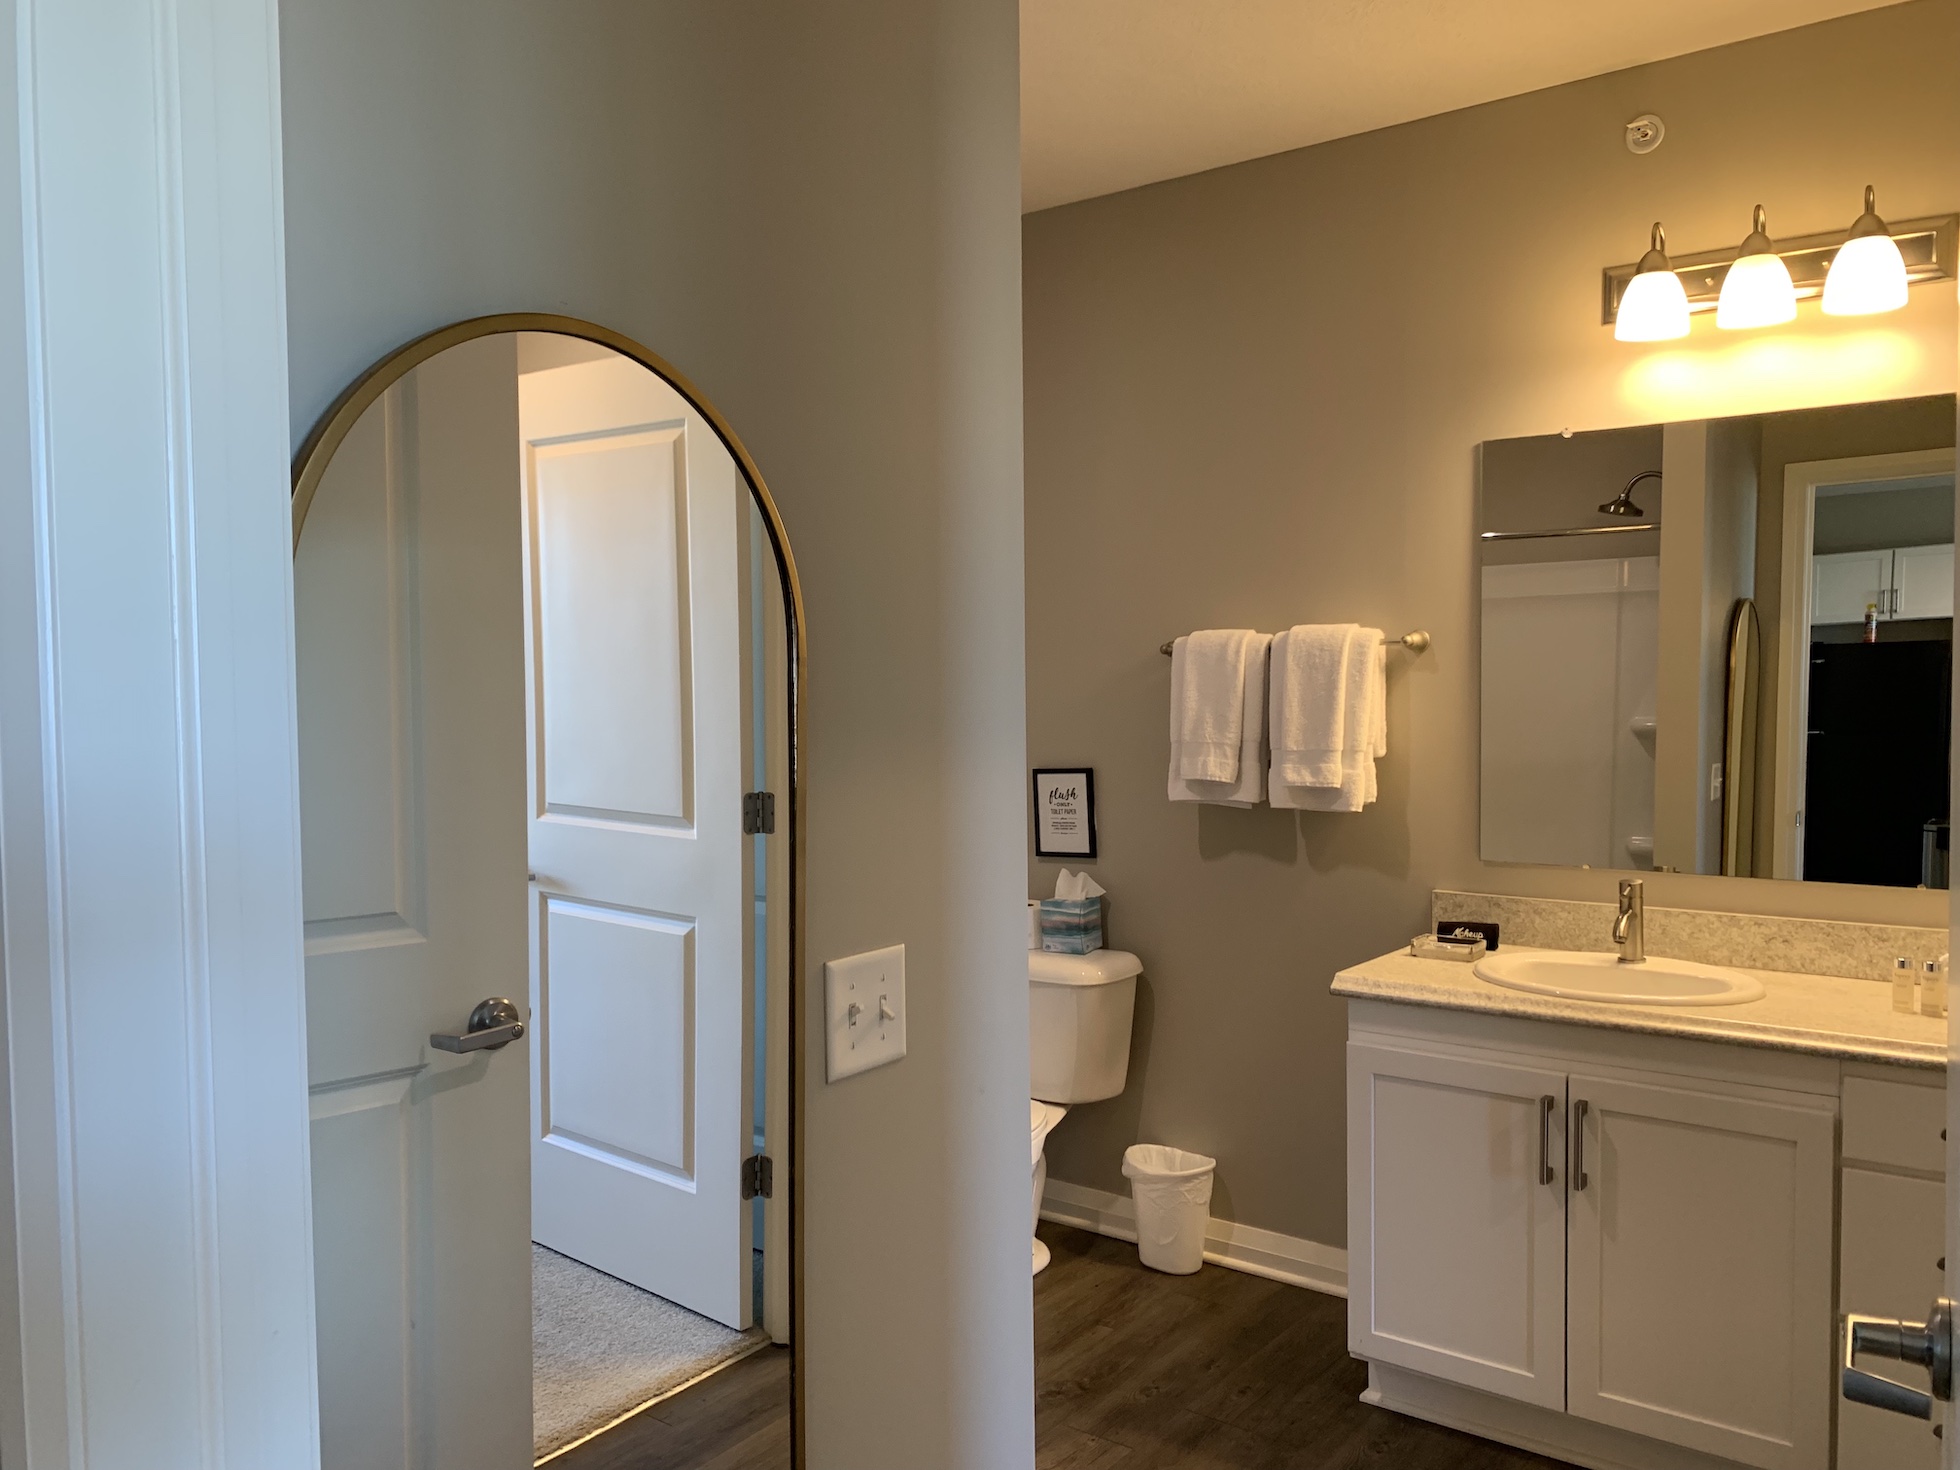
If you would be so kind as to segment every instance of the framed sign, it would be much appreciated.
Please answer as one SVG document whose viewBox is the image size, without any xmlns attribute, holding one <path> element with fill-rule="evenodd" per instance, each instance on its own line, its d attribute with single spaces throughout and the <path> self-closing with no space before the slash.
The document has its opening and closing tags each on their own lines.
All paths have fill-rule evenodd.
<svg viewBox="0 0 1960 1470">
<path fill-rule="evenodd" d="M 1038 858 L 1096 858 L 1098 853 L 1092 768 L 1057 769 L 1037 768 L 1031 772 L 1035 812 L 1035 851 Z"/>
</svg>

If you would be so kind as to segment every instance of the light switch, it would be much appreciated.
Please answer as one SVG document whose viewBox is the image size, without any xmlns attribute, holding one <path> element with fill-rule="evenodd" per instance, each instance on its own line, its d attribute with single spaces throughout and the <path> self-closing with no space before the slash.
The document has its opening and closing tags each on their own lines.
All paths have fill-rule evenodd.
<svg viewBox="0 0 1960 1470">
<path fill-rule="evenodd" d="M 899 945 L 825 963 L 827 1079 L 831 1083 L 902 1058 L 906 1052 L 904 947 Z"/>
</svg>

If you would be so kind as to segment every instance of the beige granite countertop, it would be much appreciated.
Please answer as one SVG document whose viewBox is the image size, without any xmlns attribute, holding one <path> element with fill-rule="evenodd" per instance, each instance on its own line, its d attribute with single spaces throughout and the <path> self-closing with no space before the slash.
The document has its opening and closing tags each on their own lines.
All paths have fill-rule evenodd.
<svg viewBox="0 0 1960 1470">
<path fill-rule="evenodd" d="M 1345 969 L 1336 976 L 1331 989 L 1335 995 L 1745 1045 L 1838 1058 L 1943 1069 L 1947 1057 L 1946 1021 L 1893 1012 L 1889 982 L 1748 969 L 1765 986 L 1765 997 L 1749 1003 L 1709 1007 L 1627 1006 L 1572 1000 L 1509 989 L 1476 977 L 1469 963 L 1412 957 L 1405 949 Z M 1504 952 L 1527 947 L 1505 944 Z"/>
</svg>

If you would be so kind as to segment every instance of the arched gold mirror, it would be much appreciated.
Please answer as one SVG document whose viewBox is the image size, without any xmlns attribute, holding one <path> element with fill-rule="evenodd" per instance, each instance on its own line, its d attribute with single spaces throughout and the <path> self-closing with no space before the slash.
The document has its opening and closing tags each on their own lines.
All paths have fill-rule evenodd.
<svg viewBox="0 0 1960 1470">
<path fill-rule="evenodd" d="M 792 1464 L 797 1402 L 796 1056 L 800 872 L 798 735 L 803 623 L 793 562 L 776 508 L 741 441 L 687 379 L 635 342 L 589 322 L 529 313 L 463 321 L 402 346 L 359 378 L 321 420 L 295 459 L 293 515 L 322 1453 L 326 1470 L 552 1464 L 686 1470 L 743 1443 L 753 1465 Z"/>
</svg>

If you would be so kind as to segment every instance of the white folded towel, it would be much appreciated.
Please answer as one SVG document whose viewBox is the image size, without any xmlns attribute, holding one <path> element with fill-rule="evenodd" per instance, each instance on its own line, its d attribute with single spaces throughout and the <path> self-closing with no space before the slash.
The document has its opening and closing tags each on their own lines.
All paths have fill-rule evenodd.
<svg viewBox="0 0 1960 1470">
<path fill-rule="evenodd" d="M 1347 665 L 1356 624 L 1297 626 L 1276 637 L 1272 653 L 1270 740 L 1273 786 L 1338 788 L 1342 781 L 1349 681 Z"/>
<path fill-rule="evenodd" d="M 1376 760 L 1386 755 L 1386 643 L 1379 629 L 1359 628 L 1351 646 L 1348 660 L 1341 779 L 1337 787 L 1285 785 L 1275 777 L 1271 784 L 1270 799 L 1273 807 L 1351 813 L 1378 799 Z"/>
<path fill-rule="evenodd" d="M 1174 646 L 1171 691 L 1170 736 L 1178 762 L 1174 769 L 1183 779 L 1235 783 L 1239 780 L 1248 654 L 1255 641 L 1263 636 L 1248 630 L 1207 630 L 1179 639 Z"/>
<path fill-rule="evenodd" d="M 1181 775 L 1182 753 L 1179 742 L 1173 737 L 1168 784 L 1169 800 L 1243 807 L 1255 806 L 1265 799 L 1267 758 L 1266 713 L 1270 635 L 1254 634 L 1247 646 L 1237 779 L 1233 781 L 1188 780 Z M 1180 638 L 1173 647 L 1173 688 L 1186 641 Z"/>
</svg>

